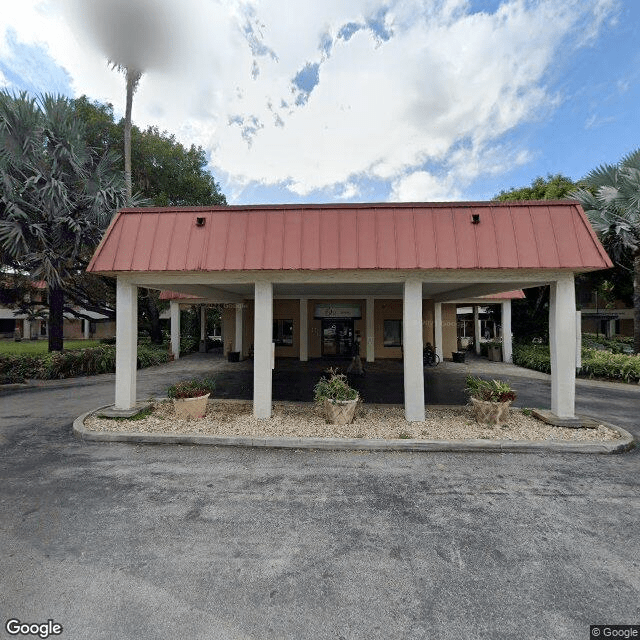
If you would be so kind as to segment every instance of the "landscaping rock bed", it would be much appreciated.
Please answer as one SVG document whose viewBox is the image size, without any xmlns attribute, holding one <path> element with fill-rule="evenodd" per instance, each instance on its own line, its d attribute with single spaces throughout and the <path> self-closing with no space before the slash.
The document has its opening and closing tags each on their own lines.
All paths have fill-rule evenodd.
<svg viewBox="0 0 640 640">
<path fill-rule="evenodd" d="M 550 426 L 512 407 L 508 423 L 498 428 L 476 423 L 468 407 L 428 407 L 426 422 L 410 423 L 405 421 L 403 407 L 367 404 L 360 405 L 353 423 L 346 425 L 333 425 L 326 422 L 320 409 L 311 404 L 280 402 L 273 402 L 273 417 L 267 420 L 256 420 L 252 414 L 252 403 L 245 401 L 211 400 L 208 404 L 206 417 L 201 419 L 177 419 L 171 401 L 155 401 L 151 414 L 141 419 L 116 419 L 101 418 L 94 414 L 86 418 L 84 425 L 86 429 L 98 432 L 131 432 L 175 435 L 180 434 L 267 437 L 303 437 L 440 440 L 465 440 L 478 439 L 523 441 L 553 441 L 612 442 L 620 439 L 620 433 L 602 424 L 595 428 L 567 428 Z"/>
</svg>

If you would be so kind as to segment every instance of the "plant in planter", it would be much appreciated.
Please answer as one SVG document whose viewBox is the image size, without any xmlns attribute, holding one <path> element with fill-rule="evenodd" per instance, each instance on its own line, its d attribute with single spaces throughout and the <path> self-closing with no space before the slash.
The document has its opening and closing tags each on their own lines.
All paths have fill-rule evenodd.
<svg viewBox="0 0 640 640">
<path fill-rule="evenodd" d="M 498 339 L 486 343 L 487 347 L 487 355 L 489 360 L 498 362 L 502 360 L 502 341 Z"/>
<path fill-rule="evenodd" d="M 183 381 L 169 387 L 167 394 L 173 401 L 175 411 L 177 417 L 188 417 L 199 418 L 204 417 L 209 396 L 215 389 L 215 380 L 211 378 L 204 378 L 202 379 L 194 379 Z"/>
<path fill-rule="evenodd" d="M 348 424 L 352 422 L 358 402 L 360 399 L 358 392 L 350 386 L 345 375 L 340 373 L 338 369 L 331 368 L 327 370 L 328 377 L 322 377 L 314 387 L 314 398 L 316 403 L 322 405 L 324 409 L 327 421 L 333 424 Z"/>
<path fill-rule="evenodd" d="M 507 382 L 494 379 L 490 381 L 469 375 L 466 379 L 466 390 L 470 397 L 474 416 L 477 422 L 495 426 L 499 426 L 506 423 L 508 419 L 511 402 L 516 399 L 516 394 Z"/>
</svg>

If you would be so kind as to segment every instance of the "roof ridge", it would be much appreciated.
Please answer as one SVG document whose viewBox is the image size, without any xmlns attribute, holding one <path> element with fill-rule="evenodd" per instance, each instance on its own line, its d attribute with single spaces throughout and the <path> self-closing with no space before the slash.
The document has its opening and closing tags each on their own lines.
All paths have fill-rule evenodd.
<svg viewBox="0 0 640 640">
<path fill-rule="evenodd" d="M 227 205 L 149 207 L 125 207 L 119 210 L 118 213 L 169 213 L 213 211 L 287 210 L 291 211 L 318 210 L 327 209 L 331 210 L 342 209 L 346 210 L 361 209 L 374 209 L 385 208 L 389 209 L 406 208 L 428 208 L 432 209 L 445 208 L 476 208 L 480 207 L 493 208 L 505 208 L 515 205 L 539 206 L 566 205 L 580 204 L 577 200 L 525 200 L 523 201 L 496 201 L 410 202 L 313 203 L 291 204 L 249 204 Z"/>
</svg>

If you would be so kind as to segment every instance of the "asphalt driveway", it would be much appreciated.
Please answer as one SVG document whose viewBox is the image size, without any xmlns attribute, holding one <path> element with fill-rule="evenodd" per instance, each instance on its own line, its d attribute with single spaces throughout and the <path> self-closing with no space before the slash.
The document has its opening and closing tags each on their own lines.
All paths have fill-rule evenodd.
<svg viewBox="0 0 640 640">
<path fill-rule="evenodd" d="M 640 623 L 640 454 L 636 451 L 616 456 L 544 454 L 358 453 L 85 443 L 72 438 L 71 421 L 84 411 L 113 400 L 113 376 L 61 382 L 16 392 L 0 392 L 0 610 L 5 638 L 4 621 L 13 618 L 35 623 L 52 619 L 63 625 L 62 639 L 257 638 L 448 638 L 589 639 L 589 624 Z M 578 410 L 612 420 L 639 436 L 640 390 L 619 385 L 578 384 Z M 196 356 L 139 373 L 139 397 L 161 394 L 177 376 L 224 365 Z M 510 371 L 524 405 L 549 406 L 548 378 Z M 443 384 L 457 389 L 456 371 L 442 369 Z"/>
</svg>

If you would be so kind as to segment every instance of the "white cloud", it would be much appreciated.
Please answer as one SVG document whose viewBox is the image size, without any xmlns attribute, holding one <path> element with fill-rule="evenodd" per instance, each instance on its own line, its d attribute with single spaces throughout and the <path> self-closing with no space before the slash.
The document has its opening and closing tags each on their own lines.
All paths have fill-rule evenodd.
<svg viewBox="0 0 640 640">
<path fill-rule="evenodd" d="M 393 185 L 391 197 L 391 201 L 408 202 L 417 202 L 422 201 L 433 202 L 442 201 L 459 200 L 461 196 L 460 190 L 455 187 L 451 178 L 439 178 L 426 171 L 415 171 L 397 180 Z"/>
<path fill-rule="evenodd" d="M 299 0 L 293 12 L 290 4 L 275 0 L 180 0 L 152 0 L 156 6 L 169 12 L 173 35 L 171 56 L 142 59 L 146 69 L 134 102 L 134 120 L 142 126 L 153 123 L 177 133 L 185 142 L 200 144 L 211 152 L 214 171 L 228 177 L 230 190 L 240 196 L 243 184 L 283 185 L 300 197 L 327 188 L 341 198 L 356 198 L 361 177 L 387 181 L 392 187 L 391 198 L 453 198 L 472 178 L 526 161 L 527 151 L 502 149 L 499 142 L 506 132 L 553 109 L 558 99 L 548 88 L 545 79 L 555 57 L 591 41 L 615 11 L 616 0 L 537 0 L 505 0 L 494 13 L 475 13 L 467 0 L 437 0 L 428 4 L 417 0 L 322 0 Z M 124 80 L 106 66 L 105 53 L 117 57 L 111 45 L 127 48 L 117 38 L 107 43 L 90 28 L 81 26 L 73 9 L 80 0 L 24 0 L 12 4 L 7 20 L 23 42 L 43 44 L 54 59 L 70 73 L 76 93 L 112 103 L 123 112 Z M 82 0 L 81 6 L 118 5 L 124 0 Z M 304 69 L 305 87 L 295 86 L 293 80 Z M 0 56 L 7 54 L 0 32 Z"/>
</svg>

